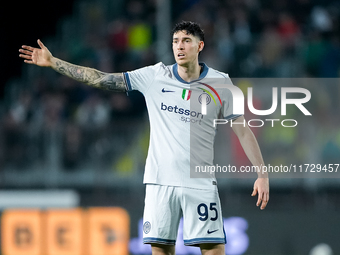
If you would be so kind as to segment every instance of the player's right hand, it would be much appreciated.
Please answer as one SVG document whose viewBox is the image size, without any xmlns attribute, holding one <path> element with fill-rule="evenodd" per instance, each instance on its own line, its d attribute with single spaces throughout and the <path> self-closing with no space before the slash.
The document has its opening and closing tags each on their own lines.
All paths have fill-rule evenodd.
<svg viewBox="0 0 340 255">
<path fill-rule="evenodd" d="M 20 48 L 19 51 L 21 54 L 20 53 L 19 57 L 23 58 L 25 63 L 39 65 L 37 66 L 49 67 L 51 66 L 53 57 L 50 51 L 45 47 L 43 43 L 38 39 L 38 44 L 40 47 L 40 49 L 29 46 L 23 45 L 21 50 Z"/>
</svg>

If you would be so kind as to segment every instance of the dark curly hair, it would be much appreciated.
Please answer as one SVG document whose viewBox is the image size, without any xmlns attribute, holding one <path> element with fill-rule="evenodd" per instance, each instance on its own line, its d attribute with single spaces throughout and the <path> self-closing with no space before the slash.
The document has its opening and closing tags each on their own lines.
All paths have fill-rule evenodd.
<svg viewBox="0 0 340 255">
<path fill-rule="evenodd" d="M 187 31 L 185 32 L 189 35 L 197 36 L 200 40 L 204 42 L 204 32 L 201 28 L 199 24 L 191 21 L 183 21 L 175 25 L 172 31 L 172 35 L 180 31 Z"/>
</svg>

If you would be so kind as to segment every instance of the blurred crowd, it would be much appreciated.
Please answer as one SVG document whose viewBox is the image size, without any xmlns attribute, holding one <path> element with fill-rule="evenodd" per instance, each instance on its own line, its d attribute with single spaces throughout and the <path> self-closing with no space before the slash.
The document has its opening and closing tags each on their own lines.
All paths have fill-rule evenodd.
<svg viewBox="0 0 340 255">
<path fill-rule="evenodd" d="M 48 146 L 57 146 L 61 152 L 61 167 L 66 170 L 75 170 L 94 158 L 100 158 L 98 162 L 113 170 L 119 161 L 127 172 L 129 159 L 123 158 L 126 151 L 145 149 L 147 145 L 147 119 L 144 100 L 140 93 L 132 92 L 127 95 L 123 93 L 112 93 L 94 89 L 57 74 L 51 70 L 29 66 L 25 66 L 26 70 L 21 78 L 9 84 L 0 116 L 0 164 L 5 168 L 28 169 L 49 160 L 46 154 Z M 205 48 L 200 57 L 200 61 L 233 77 L 285 77 L 338 78 L 340 67 L 340 2 L 335 0 L 279 0 L 275 1 L 259 0 L 173 0 L 171 6 L 172 24 L 182 20 L 192 20 L 201 24 L 205 31 Z M 158 62 L 155 52 L 156 36 L 156 0 L 127 0 L 113 1 L 103 0 L 91 1 L 79 0 L 72 17 L 64 21 L 55 37 L 51 39 L 51 47 L 45 42 L 55 56 L 75 64 L 92 67 L 105 72 L 119 72 L 131 70 Z M 278 157 L 271 158 L 273 162 L 279 162 L 285 154 L 304 158 L 302 154 L 318 155 L 325 162 L 330 162 L 340 156 L 340 141 L 339 120 L 334 118 L 340 107 L 339 83 L 325 88 L 316 89 L 319 98 L 312 105 L 314 117 L 310 123 L 317 132 L 327 133 L 319 144 L 322 148 L 316 152 L 309 151 L 310 142 L 299 143 L 302 139 L 308 141 L 317 133 L 299 129 L 283 130 L 279 128 L 261 132 L 259 139 L 265 153 L 277 153 Z M 58 132 L 60 140 L 53 142 L 49 133 Z M 135 149 L 133 143 L 137 138 L 141 141 Z M 294 147 L 300 154 L 290 150 Z"/>
</svg>

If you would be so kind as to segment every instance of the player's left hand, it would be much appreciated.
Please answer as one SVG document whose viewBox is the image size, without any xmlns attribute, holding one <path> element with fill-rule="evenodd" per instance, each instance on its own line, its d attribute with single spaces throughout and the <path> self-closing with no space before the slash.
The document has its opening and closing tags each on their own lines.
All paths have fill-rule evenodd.
<svg viewBox="0 0 340 255">
<path fill-rule="evenodd" d="M 256 205 L 256 206 L 260 206 L 261 211 L 262 210 L 265 209 L 266 206 L 269 200 L 269 179 L 267 178 L 259 178 L 255 181 L 253 191 L 251 195 L 252 196 L 256 196 L 257 193 L 258 195 L 258 199 Z"/>
</svg>

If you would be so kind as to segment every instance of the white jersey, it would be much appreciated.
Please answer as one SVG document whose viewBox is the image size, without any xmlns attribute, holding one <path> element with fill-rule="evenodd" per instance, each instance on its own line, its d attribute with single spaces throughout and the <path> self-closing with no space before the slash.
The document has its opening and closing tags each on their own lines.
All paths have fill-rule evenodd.
<svg viewBox="0 0 340 255">
<path fill-rule="evenodd" d="M 203 69 L 198 80 L 188 83 L 181 78 L 177 71 L 177 64 L 167 66 L 161 63 L 124 73 L 125 80 L 128 90 L 138 90 L 144 95 L 148 111 L 150 123 L 150 141 L 144 176 L 144 183 L 203 189 L 215 189 L 216 181 L 214 175 L 206 174 L 205 178 L 190 178 L 190 167 L 201 166 L 213 166 L 213 148 L 216 129 L 213 125 L 213 120 L 218 119 L 220 112 L 226 120 L 236 118 L 232 111 L 232 95 L 229 90 L 218 87 L 221 83 L 230 85 L 231 81 L 228 75 L 217 71 L 201 63 Z M 205 98 L 207 115 L 202 114 L 202 97 L 205 93 Z"/>
</svg>

